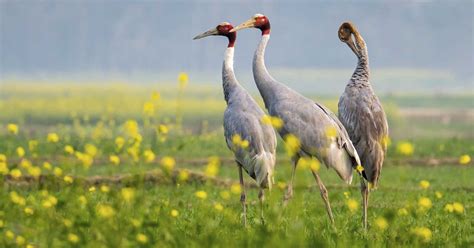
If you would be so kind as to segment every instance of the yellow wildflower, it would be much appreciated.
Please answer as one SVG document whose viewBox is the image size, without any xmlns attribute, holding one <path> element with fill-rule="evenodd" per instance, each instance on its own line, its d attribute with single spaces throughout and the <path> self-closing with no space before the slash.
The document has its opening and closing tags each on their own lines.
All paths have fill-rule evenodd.
<svg viewBox="0 0 474 248">
<path fill-rule="evenodd" d="M 166 156 L 161 159 L 161 164 L 165 171 L 170 172 L 172 171 L 175 165 L 175 162 L 174 158 L 167 156 Z"/>
<path fill-rule="evenodd" d="M 10 198 L 12 202 L 21 206 L 24 206 L 26 204 L 26 200 L 16 192 L 15 191 L 11 191 L 13 192 L 10 192 Z"/>
<path fill-rule="evenodd" d="M 110 191 L 110 187 L 109 187 L 106 185 L 102 185 L 100 188 L 101 192 L 106 193 L 108 193 Z"/>
<path fill-rule="evenodd" d="M 279 187 L 282 191 L 283 190 L 287 188 L 287 186 L 286 182 L 280 181 L 278 181 L 277 183 L 278 189 Z"/>
<path fill-rule="evenodd" d="M 143 113 L 147 116 L 153 116 L 155 111 L 155 108 L 153 102 L 145 102 L 143 106 Z"/>
<path fill-rule="evenodd" d="M 121 191 L 121 195 L 125 202 L 130 202 L 134 199 L 135 195 L 135 189 L 127 187 L 128 188 L 122 188 Z"/>
<path fill-rule="evenodd" d="M 63 176 L 62 175 L 63 172 L 61 168 L 57 167 L 56 166 L 53 170 L 53 174 L 57 177 Z"/>
<path fill-rule="evenodd" d="M 430 186 L 430 185 L 429 181 L 425 180 L 421 180 L 419 184 L 420 188 L 424 189 L 428 189 Z"/>
<path fill-rule="evenodd" d="M 79 242 L 79 238 L 76 234 L 70 233 L 68 235 L 68 241 L 72 243 L 74 243 L 74 244 Z"/>
<path fill-rule="evenodd" d="M 382 138 L 382 143 L 384 147 L 387 147 L 391 145 L 391 140 L 389 136 L 387 135 Z"/>
<path fill-rule="evenodd" d="M 87 198 L 83 195 L 82 195 L 78 197 L 78 200 L 81 205 L 84 206 L 87 204 Z"/>
<path fill-rule="evenodd" d="M 408 156 L 412 155 L 414 152 L 414 147 L 412 143 L 405 141 L 401 141 L 403 142 L 399 142 L 397 146 L 397 152 L 403 155 Z"/>
<path fill-rule="evenodd" d="M 346 191 L 343 193 L 346 199 L 349 199 L 350 195 L 351 195 L 350 192 Z"/>
<path fill-rule="evenodd" d="M 92 187 L 89 187 L 88 191 L 91 192 L 95 192 L 96 191 L 96 187 L 94 186 L 90 186 Z"/>
<path fill-rule="evenodd" d="M 96 208 L 96 211 L 99 217 L 104 218 L 110 218 L 114 216 L 115 214 L 115 212 L 114 208 L 108 205 L 104 204 L 98 204 Z"/>
<path fill-rule="evenodd" d="M 300 141 L 295 135 L 291 134 L 287 134 L 284 138 L 285 142 L 285 146 L 287 153 L 290 157 L 294 156 L 299 150 L 301 145 Z"/>
<path fill-rule="evenodd" d="M 51 170 L 52 169 L 52 165 L 48 162 L 47 161 L 43 162 L 43 168 L 47 170 Z"/>
<path fill-rule="evenodd" d="M 464 212 L 464 207 L 461 203 L 457 202 L 455 202 L 452 204 L 453 208 L 454 212 L 455 212 L 459 214 L 463 214 Z"/>
<path fill-rule="evenodd" d="M 137 228 L 141 227 L 142 224 L 140 220 L 136 219 L 132 218 L 134 219 L 131 219 L 131 222 L 133 226 Z"/>
<path fill-rule="evenodd" d="M 346 203 L 350 211 L 353 212 L 357 211 L 359 207 L 359 205 L 358 201 L 355 200 L 351 198 L 352 199 L 348 199 Z"/>
<path fill-rule="evenodd" d="M 189 78 L 187 74 L 183 72 L 181 72 L 180 74 L 179 72 L 178 79 L 179 89 L 182 90 L 187 86 Z"/>
<path fill-rule="evenodd" d="M 146 244 L 148 241 L 148 237 L 144 234 L 140 233 L 136 235 L 136 239 L 139 243 Z"/>
<path fill-rule="evenodd" d="M 454 209 L 453 204 L 446 204 L 444 208 L 444 211 L 451 213 L 455 210 Z"/>
<path fill-rule="evenodd" d="M 92 157 L 95 157 L 97 155 L 98 151 L 97 147 L 95 145 L 91 144 L 86 144 L 85 147 L 85 153 Z"/>
<path fill-rule="evenodd" d="M 220 163 L 220 161 L 218 157 L 217 156 L 213 156 L 208 159 L 208 163 L 205 170 L 205 175 L 209 177 L 214 177 L 218 174 Z"/>
<path fill-rule="evenodd" d="M 24 210 L 25 214 L 29 215 L 33 215 L 34 214 L 34 210 L 30 207 L 26 207 Z"/>
<path fill-rule="evenodd" d="M 310 162 L 310 166 L 311 170 L 316 171 L 316 172 L 319 171 L 320 167 L 320 163 L 318 159 L 314 158 L 311 158 Z"/>
<path fill-rule="evenodd" d="M 5 154 L 0 154 L 0 162 L 5 162 L 6 163 L 7 162 L 7 158 Z"/>
<path fill-rule="evenodd" d="M 120 158 L 118 156 L 114 155 L 110 155 L 109 157 L 109 161 L 114 165 L 119 165 L 120 163 Z"/>
<path fill-rule="evenodd" d="M 435 193 L 436 198 L 440 199 L 444 196 L 443 195 L 441 192 L 437 191 Z"/>
<path fill-rule="evenodd" d="M 325 129 L 325 133 L 327 138 L 330 139 L 337 137 L 338 134 L 337 131 L 336 127 L 332 126 L 330 126 Z"/>
<path fill-rule="evenodd" d="M 0 175 L 5 175 L 9 173 L 9 169 L 6 163 L 4 162 L 0 162 Z"/>
<path fill-rule="evenodd" d="M 238 134 L 234 134 L 232 137 L 232 143 L 237 147 L 245 149 L 246 148 L 249 146 L 249 142 L 246 140 L 242 139 L 240 135 Z"/>
<path fill-rule="evenodd" d="M 151 149 L 148 149 L 144 151 L 143 154 L 145 158 L 145 162 L 150 163 L 151 163 L 155 160 L 155 156 L 156 157 L 154 153 Z"/>
<path fill-rule="evenodd" d="M 263 117 L 262 115 L 261 121 L 263 124 L 270 125 L 276 129 L 280 129 L 282 128 L 284 123 L 282 119 L 278 117 L 274 116 L 264 115 Z"/>
<path fill-rule="evenodd" d="M 70 175 L 69 177 L 68 175 L 63 178 L 63 179 L 66 183 L 71 184 L 72 184 L 74 180 Z"/>
<path fill-rule="evenodd" d="M 430 199 L 426 197 L 421 197 L 418 202 L 419 207 L 423 210 L 427 210 L 431 208 L 432 207 L 432 203 Z"/>
<path fill-rule="evenodd" d="M 16 124 L 11 123 L 7 125 L 7 129 L 9 133 L 16 135 L 18 134 L 19 130 L 19 128 L 17 124 Z"/>
<path fill-rule="evenodd" d="M 20 162 L 20 167 L 25 168 L 23 169 L 27 169 L 31 167 L 32 167 L 32 163 L 27 159 L 22 159 Z"/>
<path fill-rule="evenodd" d="M 120 137 L 116 137 L 115 142 L 115 144 L 118 150 L 119 150 L 123 147 L 125 143 L 125 139 L 124 138 L 119 136 Z"/>
<path fill-rule="evenodd" d="M 162 124 L 161 123 L 158 127 L 158 133 L 165 135 L 168 134 L 169 130 L 167 126 Z"/>
<path fill-rule="evenodd" d="M 195 196 L 201 199 L 203 199 L 203 200 L 207 198 L 207 194 L 206 192 L 201 190 L 202 191 L 199 191 L 195 192 Z"/>
<path fill-rule="evenodd" d="M 151 96 L 151 100 L 158 101 L 160 98 L 160 93 L 156 91 L 153 91 Z"/>
<path fill-rule="evenodd" d="M 10 175 L 15 179 L 19 179 L 22 175 L 22 172 L 18 169 L 13 169 L 10 171 Z"/>
<path fill-rule="evenodd" d="M 432 237 L 432 233 L 431 230 L 425 227 L 418 227 L 414 229 L 413 230 L 412 232 L 417 236 L 424 242 L 426 243 L 431 241 Z"/>
<path fill-rule="evenodd" d="M 404 216 L 408 215 L 408 210 L 406 208 L 402 208 L 398 210 L 398 215 L 400 216 Z"/>
<path fill-rule="evenodd" d="M 38 145 L 38 141 L 36 140 L 29 140 L 28 143 L 28 147 L 31 152 L 33 152 L 35 149 L 36 151 L 36 149 Z"/>
<path fill-rule="evenodd" d="M 179 181 L 184 182 L 188 180 L 189 178 L 189 172 L 186 170 L 180 170 L 178 177 Z"/>
<path fill-rule="evenodd" d="M 179 213 L 176 209 L 172 209 L 174 210 L 171 210 L 170 214 L 172 217 L 176 217 L 180 214 Z"/>
<path fill-rule="evenodd" d="M 231 185 L 231 189 L 230 190 L 232 193 L 237 195 L 240 194 L 242 189 L 241 188 L 240 184 L 235 183 Z"/>
<path fill-rule="evenodd" d="M 22 158 L 25 154 L 25 151 L 23 147 L 18 147 L 16 148 L 16 152 L 18 156 L 18 157 Z"/>
<path fill-rule="evenodd" d="M 224 209 L 223 205 L 219 203 L 215 203 L 214 206 L 214 208 L 218 211 L 222 211 Z"/>
<path fill-rule="evenodd" d="M 58 134 L 54 133 L 48 133 L 47 136 L 47 141 L 51 143 L 56 143 L 59 141 L 59 137 Z"/>
<path fill-rule="evenodd" d="M 358 165 L 357 164 L 356 169 L 359 173 L 361 173 L 365 170 L 364 169 L 362 165 Z"/>
<path fill-rule="evenodd" d="M 383 230 L 387 229 L 389 225 L 387 220 L 386 219 L 382 217 L 378 217 L 375 221 L 376 226 L 381 230 L 383 231 Z"/>
<path fill-rule="evenodd" d="M 18 246 L 23 246 L 25 244 L 26 240 L 25 238 L 20 235 L 17 236 L 15 241 Z"/>
<path fill-rule="evenodd" d="M 9 230 L 8 229 L 5 233 L 5 236 L 9 239 L 14 239 L 15 234 L 11 231 Z"/>
<path fill-rule="evenodd" d="M 64 148 L 64 150 L 66 153 L 71 155 L 74 154 L 74 150 L 75 151 L 73 147 L 70 145 L 66 145 Z"/>
<path fill-rule="evenodd" d="M 221 199 L 222 197 L 225 201 L 226 200 L 230 199 L 230 192 L 228 191 L 221 191 L 220 193 Z"/>
<path fill-rule="evenodd" d="M 139 130 L 138 123 L 134 120 L 127 120 L 124 125 L 124 127 L 126 134 L 130 137 L 136 138 L 139 134 Z"/>
<path fill-rule="evenodd" d="M 68 219 L 64 219 L 63 222 L 63 223 L 67 228 L 71 228 L 73 226 L 73 222 L 72 221 Z"/>
<path fill-rule="evenodd" d="M 464 165 L 466 165 L 470 163 L 471 159 L 471 157 L 467 154 L 460 156 L 459 160 L 459 164 Z"/>
<path fill-rule="evenodd" d="M 31 166 L 33 167 L 28 168 L 28 173 L 35 178 L 39 178 L 41 174 L 41 170 L 40 168 L 36 166 Z"/>
</svg>

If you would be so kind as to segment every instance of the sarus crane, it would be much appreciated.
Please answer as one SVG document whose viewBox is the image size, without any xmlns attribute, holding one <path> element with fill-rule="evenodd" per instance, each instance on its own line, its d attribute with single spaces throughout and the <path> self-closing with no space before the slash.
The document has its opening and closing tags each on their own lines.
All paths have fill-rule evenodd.
<svg viewBox="0 0 474 248">
<path fill-rule="evenodd" d="M 263 211 L 264 191 L 265 187 L 271 189 L 273 182 L 273 175 L 276 159 L 276 150 L 277 142 L 275 132 L 271 126 L 265 124 L 261 121 L 265 114 L 256 102 L 246 90 L 240 85 L 235 76 L 233 67 L 234 55 L 234 46 L 236 39 L 236 32 L 229 32 L 234 28 L 229 22 L 223 22 L 216 27 L 193 38 L 197 40 L 211 35 L 224 36 L 228 38 L 228 45 L 225 51 L 224 60 L 222 70 L 222 79 L 224 95 L 227 106 L 224 115 L 224 134 L 228 148 L 234 153 L 235 159 L 238 166 L 241 191 L 241 196 L 240 200 L 243 208 L 243 221 L 245 226 L 247 222 L 246 215 L 246 197 L 242 169 L 244 169 L 256 182 L 260 189 L 258 195 L 261 207 L 261 217 L 263 222 Z"/>
<path fill-rule="evenodd" d="M 268 72 L 264 61 L 265 49 L 270 38 L 270 23 L 268 18 L 261 14 L 257 14 L 236 27 L 231 31 L 236 31 L 247 28 L 256 28 L 261 30 L 261 40 L 255 52 L 253 60 L 253 77 L 270 115 L 280 118 L 283 122 L 283 126 L 278 131 L 283 140 L 289 135 L 293 135 L 301 141 L 297 151 L 292 158 L 293 165 L 291 178 L 284 198 L 285 203 L 293 196 L 293 182 L 298 161 L 303 157 L 315 157 L 329 167 L 334 169 L 344 182 L 351 183 L 352 179 L 352 168 L 360 164 L 359 158 L 355 149 L 352 144 L 344 127 L 333 113 L 323 105 L 307 98 L 274 79 Z M 311 168 L 312 173 L 319 187 L 321 196 L 325 204 L 327 213 L 331 222 L 335 223 L 328 197 L 328 192 L 315 168 Z"/>
<path fill-rule="evenodd" d="M 345 127 L 360 157 L 363 168 L 362 175 L 370 183 L 368 188 L 363 179 L 361 182 L 361 191 L 363 198 L 363 226 L 367 229 L 367 212 L 369 193 L 369 188 L 376 188 L 378 183 L 387 147 L 388 135 L 388 126 L 386 116 L 379 100 L 375 94 L 369 81 L 370 74 L 368 53 L 366 43 L 354 25 L 349 22 L 345 22 L 339 27 L 338 34 L 340 40 L 348 45 L 357 57 L 358 61 L 357 66 L 342 95 L 339 100 L 338 107 L 338 115 L 340 120 Z"/>
</svg>

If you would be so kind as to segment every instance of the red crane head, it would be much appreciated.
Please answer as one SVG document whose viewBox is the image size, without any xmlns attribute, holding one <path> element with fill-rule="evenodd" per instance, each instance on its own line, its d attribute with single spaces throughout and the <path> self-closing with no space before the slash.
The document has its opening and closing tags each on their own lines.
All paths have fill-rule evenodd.
<svg viewBox="0 0 474 248">
<path fill-rule="evenodd" d="M 209 30 L 194 37 L 193 40 L 200 39 L 209 36 L 224 36 L 228 38 L 229 42 L 228 47 L 233 47 L 236 39 L 236 32 L 232 32 L 230 31 L 234 28 L 233 27 L 230 23 L 226 22 L 222 22 L 217 26 L 216 27 Z"/>
<path fill-rule="evenodd" d="M 246 21 L 242 23 L 230 31 L 233 32 L 247 28 L 257 28 L 261 30 L 262 31 L 262 35 L 265 35 L 270 33 L 270 24 L 269 20 L 265 15 L 259 14 L 255 14 L 253 17 Z"/>
</svg>

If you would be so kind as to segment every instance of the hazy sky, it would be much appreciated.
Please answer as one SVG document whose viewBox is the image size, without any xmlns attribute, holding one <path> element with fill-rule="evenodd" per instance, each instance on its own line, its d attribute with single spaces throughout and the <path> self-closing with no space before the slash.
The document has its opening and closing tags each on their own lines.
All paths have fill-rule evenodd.
<svg viewBox="0 0 474 248">
<path fill-rule="evenodd" d="M 357 25 L 368 45 L 372 68 L 419 68 L 446 71 L 464 80 L 473 78 L 473 1 L 258 1 L 158 1 L 154 0 L 122 1 L 91 0 L 85 1 L 72 0 L 68 1 L 0 0 L 0 76 L 47 74 L 84 74 L 97 73 L 106 75 L 110 73 L 126 74 L 131 73 L 155 74 L 185 71 L 219 73 L 226 42 L 224 38 L 214 37 L 197 41 L 192 40 L 193 36 L 214 26 L 223 21 L 228 21 L 237 24 L 257 13 L 265 13 L 272 23 L 272 36 L 267 52 L 268 68 L 354 68 L 356 59 L 348 47 L 337 39 L 337 30 L 342 21 L 351 20 Z M 236 46 L 236 70 L 249 72 L 251 68 L 251 59 L 260 34 L 255 30 L 244 30 L 238 34 Z"/>
</svg>

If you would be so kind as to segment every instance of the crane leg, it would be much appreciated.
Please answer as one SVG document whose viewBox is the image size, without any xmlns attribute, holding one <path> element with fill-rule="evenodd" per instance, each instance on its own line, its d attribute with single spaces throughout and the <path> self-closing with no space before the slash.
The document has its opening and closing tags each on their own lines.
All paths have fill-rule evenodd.
<svg viewBox="0 0 474 248">
<path fill-rule="evenodd" d="M 367 186 L 363 177 L 361 175 L 361 190 L 363 207 L 362 212 L 363 223 L 363 227 L 366 231 L 367 227 L 367 210 L 368 206 L 369 190 Z"/>
<path fill-rule="evenodd" d="M 243 223 L 245 227 L 247 226 L 247 222 L 246 209 L 247 208 L 246 203 L 246 197 L 244 181 L 243 179 L 242 166 L 239 165 L 239 177 L 241 189 L 241 195 L 240 199 L 243 209 L 242 217 L 243 219 Z"/>
<path fill-rule="evenodd" d="M 299 156 L 294 156 L 296 157 L 292 158 L 293 162 L 292 172 L 291 176 L 290 181 L 287 187 L 287 190 L 284 196 L 284 203 L 283 201 L 284 206 L 286 206 L 288 202 L 293 196 L 293 182 L 295 177 L 296 169 L 298 162 L 300 158 Z"/>
<path fill-rule="evenodd" d="M 262 224 L 265 224 L 264 215 L 264 200 L 265 198 L 264 193 L 264 189 L 261 188 L 258 195 L 260 203 L 261 211 L 261 218 Z"/>
<path fill-rule="evenodd" d="M 326 207 L 327 213 L 332 224 L 334 224 L 334 219 L 333 215 L 329 201 L 328 196 L 328 192 L 322 181 L 319 176 L 319 175 L 315 170 L 311 169 L 313 175 L 315 179 L 318 184 L 320 191 L 321 196 L 324 202 Z"/>
</svg>

